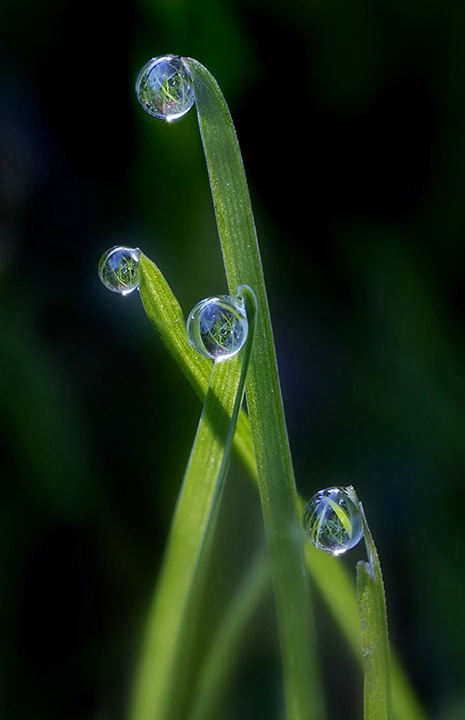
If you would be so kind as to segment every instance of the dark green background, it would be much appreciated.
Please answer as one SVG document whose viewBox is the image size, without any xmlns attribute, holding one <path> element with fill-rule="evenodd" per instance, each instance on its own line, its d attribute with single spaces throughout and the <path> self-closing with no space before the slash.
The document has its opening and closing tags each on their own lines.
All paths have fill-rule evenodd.
<svg viewBox="0 0 465 720">
<path fill-rule="evenodd" d="M 195 113 L 170 126 L 145 116 L 132 91 L 137 71 L 150 57 L 171 52 L 194 57 L 208 67 L 221 85 L 235 120 L 251 190 L 267 280 L 298 487 L 305 497 L 330 484 L 353 484 L 365 506 L 385 574 L 391 636 L 431 719 L 456 720 L 465 716 L 464 512 L 465 490 L 465 6 L 461 0 L 288 0 L 284 2 L 206 0 L 72 3 L 55 0 L 3 0 L 0 10 L 0 574 L 0 714 L 14 719 L 122 720 L 143 614 L 155 578 L 172 509 L 201 408 L 151 330 L 136 294 L 122 299 L 101 287 L 96 270 L 100 254 L 115 243 L 140 247 L 159 264 L 187 312 L 200 299 L 226 290 Z M 270 660 L 268 624 L 257 622 L 244 654 L 224 719 L 278 717 L 277 660 Z M 331 717 L 359 720 L 362 680 L 319 603 L 318 628 Z M 231 553 L 209 595 L 220 605 L 249 546 L 242 547 L 242 518 L 249 515 L 250 548 L 260 532 L 256 502 L 239 474 L 222 519 L 223 547 Z M 343 560 L 352 571 L 356 562 L 350 554 Z"/>
</svg>

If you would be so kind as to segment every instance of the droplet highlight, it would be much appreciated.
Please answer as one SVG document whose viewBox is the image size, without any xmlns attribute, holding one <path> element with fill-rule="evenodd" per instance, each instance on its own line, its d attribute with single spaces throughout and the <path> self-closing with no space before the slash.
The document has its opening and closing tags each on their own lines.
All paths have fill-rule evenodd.
<svg viewBox="0 0 465 720">
<path fill-rule="evenodd" d="M 356 545 L 362 537 L 363 531 L 361 513 L 357 504 L 348 493 L 349 488 L 339 487 L 333 487 L 319 491 L 309 500 L 304 509 L 303 516 L 303 528 L 308 539 L 316 548 L 332 554 L 336 556 L 344 553 Z"/>
<path fill-rule="evenodd" d="M 151 59 L 141 70 L 136 81 L 136 95 L 145 112 L 157 118 L 172 121 L 181 117 L 187 113 L 193 105 L 195 100 L 193 80 L 192 76 L 185 60 L 181 56 L 168 55 Z"/>
<path fill-rule="evenodd" d="M 216 361 L 224 361 L 237 354 L 243 346 L 247 338 L 248 332 L 248 323 L 243 300 L 240 296 L 218 296 L 203 300 L 194 307 L 187 319 L 187 331 L 190 343 L 201 354 Z"/>
<path fill-rule="evenodd" d="M 140 258 L 140 251 L 136 248 L 130 248 L 122 246 L 114 246 L 105 252 L 100 259 L 98 267 L 98 271 L 100 279 L 104 286 L 111 291 L 118 293 L 124 296 L 132 292 L 139 286 L 138 273 L 138 269 Z"/>
</svg>

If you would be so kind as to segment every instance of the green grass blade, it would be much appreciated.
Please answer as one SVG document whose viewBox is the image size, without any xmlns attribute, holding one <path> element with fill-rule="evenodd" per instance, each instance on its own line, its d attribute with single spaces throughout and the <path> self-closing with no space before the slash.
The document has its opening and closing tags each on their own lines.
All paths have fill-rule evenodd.
<svg viewBox="0 0 465 720">
<path fill-rule="evenodd" d="M 170 353 L 202 402 L 204 401 L 211 371 L 211 362 L 197 354 L 187 340 L 183 314 L 178 302 L 167 282 L 157 266 L 145 256 L 141 254 L 140 271 L 140 293 L 146 313 Z M 360 624 L 354 584 L 345 566 L 331 556 L 315 549 L 310 543 L 304 542 L 305 562 L 314 585 L 324 600 L 342 634 L 358 661 L 362 661 L 360 650 Z M 428 720 L 415 694 L 400 661 L 392 654 L 393 707 L 395 720 Z M 247 415 L 241 410 L 234 440 L 235 447 L 252 481 L 257 485 L 257 474 L 248 419 Z M 299 515 L 301 515 L 305 502 L 303 498 L 299 498 Z"/>
<path fill-rule="evenodd" d="M 357 562 L 357 597 L 360 615 L 361 633 L 361 647 L 364 670 L 364 720 L 391 720 L 392 713 L 391 663 L 388 632 L 386 605 L 382 573 L 377 551 L 366 518 L 362 505 L 359 501 L 353 488 L 347 488 L 353 500 L 360 507 L 364 536 L 369 562 L 361 561 Z"/>
<path fill-rule="evenodd" d="M 239 649 L 247 627 L 252 617 L 270 584 L 270 574 L 267 560 L 262 551 L 252 565 L 222 619 L 204 663 L 190 713 L 187 720 L 216 720 L 219 716 L 220 703 L 236 662 Z"/>
<path fill-rule="evenodd" d="M 305 543 L 306 564 L 310 571 L 313 583 L 324 601 L 352 652 L 363 669 L 364 661 L 361 651 L 361 640 L 359 611 L 354 580 L 341 560 L 318 550 L 310 543 Z M 397 720 L 427 720 L 427 716 L 418 699 L 412 687 L 408 677 L 396 653 L 391 648 L 391 669 L 393 717 Z M 303 510 L 304 501 L 300 502 Z"/>
<path fill-rule="evenodd" d="M 163 343 L 193 388 L 196 394 L 203 404 L 205 397 L 211 373 L 211 361 L 197 353 L 189 343 L 185 329 L 185 317 L 177 299 L 159 268 L 147 257 L 141 252 L 139 269 L 140 285 L 140 294 L 146 314 L 159 335 Z M 245 412 L 241 411 L 239 415 L 234 443 L 240 457 L 250 476 L 256 475 L 255 459 L 251 442 L 248 418 Z"/>
<path fill-rule="evenodd" d="M 392 716 L 391 681 L 390 657 L 387 633 L 386 612 L 384 600 L 384 592 L 379 583 L 383 581 L 378 572 L 373 573 L 369 564 L 361 561 L 357 565 L 357 591 L 361 623 L 362 654 L 364 661 L 364 720 L 390 720 Z"/>
<path fill-rule="evenodd" d="M 151 260 L 141 253 L 139 267 L 139 290 L 143 305 L 146 313 L 159 335 L 164 345 L 183 372 L 188 378 L 196 393 L 203 403 L 211 374 L 212 364 L 210 360 L 196 352 L 189 342 L 186 332 L 184 315 L 177 299 L 160 270 Z"/>
<path fill-rule="evenodd" d="M 204 148 L 226 273 L 230 289 L 242 283 L 254 288 L 260 310 L 256 340 L 247 383 L 247 398 L 265 528 L 270 556 L 279 627 L 288 720 L 322 720 L 325 715 L 316 651 L 310 593 L 304 568 L 303 551 L 297 497 L 286 427 L 268 302 L 252 211 L 241 155 L 231 116 L 220 89 L 211 74 L 196 60 L 186 58 L 193 76 L 198 120 Z"/>
<path fill-rule="evenodd" d="M 183 679 L 186 675 L 189 658 L 186 648 L 186 639 L 189 634 L 189 620 L 194 612 L 198 595 L 200 572 L 208 546 L 209 533 L 212 528 L 227 468 L 237 420 L 242 402 L 255 327 L 256 308 L 255 297 L 247 288 L 241 288 L 249 323 L 249 336 L 241 353 L 227 361 L 214 364 L 200 421 L 173 520 L 164 560 L 149 616 L 134 692 L 131 713 L 132 720 L 173 720 L 185 717 L 182 702 Z M 174 332 L 171 336 L 172 347 L 185 347 L 185 330 L 179 330 L 179 311 Z M 140 288 L 143 301 L 152 293 L 142 266 L 140 277 Z M 166 283 L 161 283 L 162 293 L 171 306 L 174 296 L 166 291 Z M 152 279 L 156 273 L 152 265 L 148 277 Z M 193 363 L 200 378 L 202 371 Z M 153 296 L 149 305 L 153 311 Z"/>
</svg>

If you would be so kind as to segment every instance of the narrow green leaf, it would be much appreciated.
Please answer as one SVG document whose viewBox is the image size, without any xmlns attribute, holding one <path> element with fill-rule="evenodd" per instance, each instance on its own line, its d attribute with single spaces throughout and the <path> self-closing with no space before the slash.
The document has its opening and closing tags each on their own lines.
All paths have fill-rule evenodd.
<svg viewBox="0 0 465 720">
<path fill-rule="evenodd" d="M 186 58 L 194 79 L 194 88 L 199 125 L 206 159 L 226 273 L 230 289 L 244 283 L 253 288 L 258 300 L 259 312 L 256 340 L 247 383 L 247 399 L 265 528 L 271 563 L 280 635 L 288 720 L 322 720 L 325 714 L 316 652 L 310 592 L 304 565 L 298 504 L 280 387 L 269 307 L 251 205 L 240 151 L 231 116 L 221 91 L 212 75 L 196 60 Z"/>
<path fill-rule="evenodd" d="M 171 355 L 203 403 L 211 371 L 211 363 L 193 350 L 186 338 L 183 313 L 176 298 L 161 272 L 151 260 L 142 254 L 140 266 L 140 291 L 146 313 Z M 305 541 L 305 562 L 314 584 L 326 604 L 358 662 L 362 662 L 360 647 L 360 624 L 354 582 L 342 562 L 325 553 L 317 550 L 309 543 Z M 393 653 L 392 658 L 392 678 L 394 719 L 399 720 L 428 720 L 420 705 L 401 663 Z M 257 474 L 248 418 L 242 410 L 238 421 L 234 443 L 239 456 L 247 470 L 251 480 L 257 485 Z M 299 497 L 299 515 L 301 516 L 305 500 Z"/>
<path fill-rule="evenodd" d="M 249 335 L 244 348 L 238 355 L 225 362 L 214 364 L 200 421 L 173 520 L 163 565 L 150 612 L 133 697 L 132 720 L 174 720 L 185 717 L 183 709 L 183 683 L 189 658 L 186 649 L 186 640 L 189 635 L 189 621 L 195 609 L 199 588 L 200 571 L 208 545 L 209 534 L 213 525 L 225 477 L 238 416 L 241 407 L 256 322 L 256 302 L 253 294 L 248 288 L 241 288 L 249 323 Z M 180 347 L 186 350 L 187 339 L 183 321 L 180 329 L 181 315 L 171 293 L 153 265 L 143 260 L 140 276 L 140 288 L 143 301 L 149 299 L 150 314 L 164 313 L 168 306 L 169 325 L 161 324 L 160 329 L 179 358 L 188 354 L 179 352 Z M 201 382 L 204 363 L 190 364 L 197 382 Z M 158 299 L 162 293 L 162 305 L 155 309 L 152 291 L 155 284 Z"/>
<path fill-rule="evenodd" d="M 356 659 L 364 667 L 364 659 L 361 652 L 361 640 L 359 610 L 357 600 L 355 582 L 340 558 L 335 558 L 329 554 L 319 551 L 311 543 L 305 542 L 305 560 L 315 587 L 318 591 Z M 391 647 L 391 672 L 393 717 L 397 720 L 427 720 L 427 716 L 414 691 L 400 660 Z M 305 503 L 301 500 L 302 510 Z"/>
<path fill-rule="evenodd" d="M 145 311 L 150 320 L 159 334 L 163 343 L 183 372 L 188 378 L 196 393 L 203 402 L 211 374 L 212 364 L 210 360 L 196 352 L 189 342 L 186 332 L 184 315 L 178 301 L 160 270 L 151 260 L 141 253 L 139 268 L 139 286 L 140 294 Z"/>
<path fill-rule="evenodd" d="M 384 603 L 384 595 L 379 586 L 379 575 L 374 576 L 369 563 L 361 561 L 357 565 L 357 586 L 359 609 L 361 621 L 361 634 L 362 656 L 364 660 L 364 720 L 388 720 L 392 717 L 390 679 L 391 674 L 388 642 L 387 636 L 386 613 Z"/>
<path fill-rule="evenodd" d="M 384 584 L 378 554 L 366 518 L 362 505 L 359 501 L 353 488 L 347 488 L 360 510 L 366 547 L 368 556 L 368 562 L 362 561 L 357 562 L 357 597 L 359 609 L 361 629 L 361 647 L 364 669 L 364 720 L 391 720 L 392 712 L 391 665 Z"/>
<path fill-rule="evenodd" d="M 156 330 L 165 346 L 191 385 L 203 404 L 211 373 L 211 361 L 197 353 L 190 344 L 187 337 L 183 312 L 177 299 L 163 275 L 155 263 L 141 253 L 139 271 L 140 281 L 139 285 L 141 297 L 146 314 Z M 239 415 L 237 425 L 238 429 L 234 442 L 240 457 L 250 476 L 256 475 L 255 459 L 251 442 L 249 423 L 246 413 L 242 410 Z"/>
</svg>

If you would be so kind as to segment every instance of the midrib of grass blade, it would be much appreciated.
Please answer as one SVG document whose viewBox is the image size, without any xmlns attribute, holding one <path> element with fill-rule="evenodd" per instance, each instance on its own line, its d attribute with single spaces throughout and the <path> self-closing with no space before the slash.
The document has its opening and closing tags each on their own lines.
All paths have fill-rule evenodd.
<svg viewBox="0 0 465 720">
<path fill-rule="evenodd" d="M 263 272 L 247 184 L 238 142 L 230 113 L 221 91 L 212 75 L 194 59 L 186 58 L 194 79 L 194 88 L 199 125 L 204 149 L 226 273 L 230 290 L 243 283 L 252 287 L 257 296 L 259 311 L 256 340 L 247 383 L 247 399 L 265 529 L 270 556 L 281 646 L 281 653 L 288 720 L 322 720 L 325 716 L 318 663 L 316 657 L 312 610 L 309 586 L 304 568 L 301 527 L 298 512 L 297 497 L 280 388 L 273 335 Z"/>
<path fill-rule="evenodd" d="M 225 477 L 238 416 L 242 402 L 254 333 L 256 312 L 255 296 L 246 289 L 242 288 L 249 325 L 249 336 L 243 349 L 238 355 L 225 362 L 214 364 L 205 398 L 205 402 L 174 515 L 162 568 L 149 615 L 134 689 L 131 716 L 132 720 L 174 720 L 185 717 L 183 706 L 183 688 L 189 665 L 186 641 L 189 636 L 189 621 L 195 610 L 205 557 Z M 177 327 L 175 333 L 170 333 L 173 346 L 185 346 L 184 332 Z M 145 282 L 147 275 L 141 270 L 140 285 L 142 300 L 152 293 Z M 166 302 L 172 305 L 174 296 L 164 292 Z"/>
</svg>

